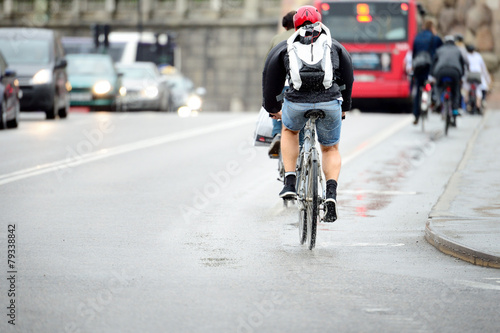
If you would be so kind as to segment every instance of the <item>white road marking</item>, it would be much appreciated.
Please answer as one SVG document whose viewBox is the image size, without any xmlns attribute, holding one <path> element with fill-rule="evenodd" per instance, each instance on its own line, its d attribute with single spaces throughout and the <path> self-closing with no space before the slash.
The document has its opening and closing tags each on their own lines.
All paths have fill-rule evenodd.
<svg viewBox="0 0 500 333">
<path fill-rule="evenodd" d="M 135 142 L 80 155 L 76 157 L 64 159 L 30 168 L 28 168 L 2 175 L 0 175 L 0 186 L 20 180 L 55 171 L 59 171 L 106 158 L 167 143 L 183 140 L 227 129 L 232 129 L 235 127 L 255 122 L 255 117 L 246 117 L 242 119 L 233 120 L 206 127 L 198 128 L 182 132 L 172 133 L 166 135 Z"/>
<path fill-rule="evenodd" d="M 392 191 L 364 190 L 341 190 L 337 193 L 342 194 L 366 194 L 387 195 L 415 195 L 418 193 L 414 191 Z"/>
<path fill-rule="evenodd" d="M 465 280 L 455 280 L 456 283 L 466 286 L 478 289 L 489 290 L 495 290 L 500 291 L 500 286 L 491 284 L 473 281 Z"/>
<path fill-rule="evenodd" d="M 342 165 L 344 166 L 350 162 L 358 156 L 368 150 L 377 145 L 409 124 L 413 121 L 413 118 L 410 116 L 404 118 L 386 130 L 380 133 L 366 141 L 357 147 L 353 152 L 346 156 L 342 158 Z"/>
<path fill-rule="evenodd" d="M 398 247 L 405 246 L 405 244 L 403 243 L 362 243 L 364 242 L 356 243 L 345 243 L 325 242 L 321 242 L 321 245 L 331 245 L 339 247 Z"/>
</svg>

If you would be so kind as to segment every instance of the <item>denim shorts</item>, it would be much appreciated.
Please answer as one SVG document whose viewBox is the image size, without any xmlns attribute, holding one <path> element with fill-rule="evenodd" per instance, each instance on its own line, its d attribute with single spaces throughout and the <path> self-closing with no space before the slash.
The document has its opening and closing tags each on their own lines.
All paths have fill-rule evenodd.
<svg viewBox="0 0 500 333">
<path fill-rule="evenodd" d="M 282 124 L 288 129 L 294 131 L 300 131 L 305 125 L 308 119 L 303 116 L 309 109 L 319 109 L 325 111 L 325 118 L 319 119 L 316 120 L 316 131 L 319 143 L 324 146 L 332 146 L 337 144 L 340 140 L 342 117 L 342 112 L 341 107 L 342 101 L 336 100 L 318 103 L 298 103 L 290 102 L 285 97 L 282 109 Z"/>
</svg>

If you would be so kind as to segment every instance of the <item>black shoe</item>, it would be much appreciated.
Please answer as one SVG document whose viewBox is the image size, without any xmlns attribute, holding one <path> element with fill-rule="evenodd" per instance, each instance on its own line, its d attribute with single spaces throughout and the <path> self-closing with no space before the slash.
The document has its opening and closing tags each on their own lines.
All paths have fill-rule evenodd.
<svg viewBox="0 0 500 333">
<path fill-rule="evenodd" d="M 334 186 L 332 186 L 327 183 L 327 187 L 326 192 L 324 205 L 325 211 L 324 221 L 327 222 L 335 222 L 337 218 L 338 214 L 337 210 L 336 193 L 336 181 Z"/>
<path fill-rule="evenodd" d="M 276 134 L 278 135 L 275 135 L 270 145 L 270 147 L 268 151 L 268 154 L 270 158 L 279 158 L 280 148 L 281 135 L 280 134 Z"/>
<path fill-rule="evenodd" d="M 415 119 L 413 123 L 413 125 L 417 125 L 418 123 L 418 119 Z"/>
<path fill-rule="evenodd" d="M 324 203 L 325 211 L 324 222 L 335 222 L 337 219 L 338 214 L 337 209 L 337 204 L 336 199 L 332 198 L 327 198 Z"/>
<path fill-rule="evenodd" d="M 285 184 L 285 185 L 282 190 L 279 194 L 280 198 L 287 199 L 295 199 L 297 195 L 295 187 L 295 184 Z"/>
</svg>

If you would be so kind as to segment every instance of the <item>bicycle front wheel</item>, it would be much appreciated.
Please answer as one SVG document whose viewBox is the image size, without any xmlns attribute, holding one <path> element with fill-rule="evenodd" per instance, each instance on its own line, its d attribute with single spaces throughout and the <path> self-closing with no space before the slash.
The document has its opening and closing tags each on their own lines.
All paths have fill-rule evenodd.
<svg viewBox="0 0 500 333">
<path fill-rule="evenodd" d="M 317 160 L 311 159 L 308 164 L 306 179 L 306 211 L 307 229 L 306 242 L 309 249 L 311 250 L 315 247 L 317 226 L 318 212 L 318 164 Z"/>
</svg>

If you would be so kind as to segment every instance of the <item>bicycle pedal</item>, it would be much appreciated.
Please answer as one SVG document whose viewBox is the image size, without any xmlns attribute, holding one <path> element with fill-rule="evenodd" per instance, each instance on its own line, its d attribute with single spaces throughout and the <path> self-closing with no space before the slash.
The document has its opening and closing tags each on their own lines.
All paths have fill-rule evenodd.
<svg viewBox="0 0 500 333">
<path fill-rule="evenodd" d="M 268 154 L 269 158 L 274 159 L 279 159 L 279 154 Z"/>
</svg>

